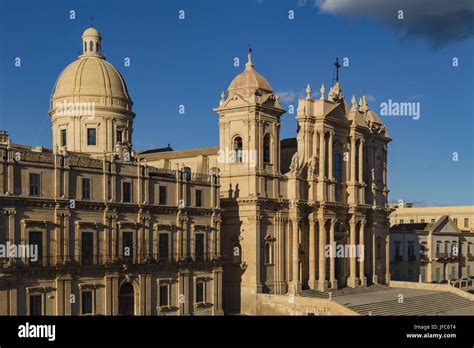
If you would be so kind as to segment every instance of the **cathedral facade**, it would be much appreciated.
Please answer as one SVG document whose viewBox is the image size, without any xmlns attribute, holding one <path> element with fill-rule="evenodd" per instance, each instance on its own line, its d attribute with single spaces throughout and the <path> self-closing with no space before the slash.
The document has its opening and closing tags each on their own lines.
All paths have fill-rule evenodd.
<svg viewBox="0 0 474 348">
<path fill-rule="evenodd" d="M 345 287 L 362 287 L 390 282 L 387 168 L 387 148 L 390 138 L 385 127 L 365 99 L 345 101 L 338 78 L 328 91 L 321 85 L 319 99 L 313 99 L 309 84 L 306 97 L 298 101 L 296 138 L 280 139 L 281 117 L 285 112 L 270 83 L 257 72 L 250 52 L 244 70 L 234 78 L 215 108 L 219 125 L 219 146 L 175 151 L 169 148 L 134 153 L 132 146 L 133 105 L 122 77 L 101 55 L 101 36 L 93 27 L 83 33 L 83 54 L 61 73 L 52 98 L 53 151 L 12 144 L 5 133 L 0 144 L 3 188 L 0 192 L 4 227 L 0 235 L 5 242 L 18 243 L 33 240 L 43 251 L 41 264 L 12 258 L 5 262 L 0 288 L 0 313 L 5 314 L 30 314 L 32 294 L 41 294 L 42 314 L 82 314 L 80 301 L 71 305 L 67 300 L 71 294 L 81 298 L 82 291 L 93 291 L 84 300 L 93 302 L 96 314 L 220 314 L 224 313 L 263 314 L 259 302 L 261 294 L 298 296 L 303 291 L 333 291 Z M 79 105 L 79 116 L 69 116 L 71 101 L 74 110 Z M 92 104 L 93 116 L 85 115 Z"/>
</svg>

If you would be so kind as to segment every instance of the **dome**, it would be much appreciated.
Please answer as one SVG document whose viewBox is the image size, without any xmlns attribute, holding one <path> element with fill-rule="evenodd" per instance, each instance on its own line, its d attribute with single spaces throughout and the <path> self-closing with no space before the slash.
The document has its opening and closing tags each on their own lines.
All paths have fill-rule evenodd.
<svg viewBox="0 0 474 348">
<path fill-rule="evenodd" d="M 256 71 L 251 59 L 251 52 L 248 55 L 248 61 L 244 71 L 236 76 L 231 83 L 228 88 L 229 94 L 237 93 L 245 97 L 247 97 L 255 93 L 256 90 L 264 94 L 271 93 L 274 91 L 268 81 L 261 75 Z"/>
<path fill-rule="evenodd" d="M 85 37 L 92 38 L 101 38 L 100 34 L 95 28 L 91 27 L 85 30 L 82 36 L 84 39 Z"/>
<path fill-rule="evenodd" d="M 65 97 L 80 96 L 88 96 L 111 97 L 130 100 L 125 82 L 120 73 L 116 70 L 114 66 L 101 57 L 92 55 L 83 55 L 78 59 L 70 64 L 63 70 L 58 79 L 54 88 L 53 99 Z"/>
</svg>

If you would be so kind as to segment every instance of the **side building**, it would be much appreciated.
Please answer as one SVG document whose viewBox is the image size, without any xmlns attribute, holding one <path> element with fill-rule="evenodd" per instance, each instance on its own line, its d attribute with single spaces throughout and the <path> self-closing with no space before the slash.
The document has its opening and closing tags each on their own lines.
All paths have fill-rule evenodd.
<svg viewBox="0 0 474 348">
<path fill-rule="evenodd" d="M 393 280 L 442 283 L 448 281 L 453 282 L 474 278 L 474 233 L 460 230 L 452 219 L 445 215 L 431 223 L 403 223 L 393 225 L 390 230 L 390 250 L 391 274 Z"/>
<path fill-rule="evenodd" d="M 50 112 L 53 132 L 53 150 L 40 147 L 33 148 L 13 143 L 6 132 L 0 132 L 0 241 L 5 255 L 0 260 L 0 315 L 223 315 L 222 302 L 223 267 L 220 246 L 221 218 L 219 180 L 217 173 L 203 174 L 190 173 L 189 168 L 162 169 L 150 166 L 136 158 L 132 150 L 133 104 L 121 75 L 101 54 L 101 35 L 95 28 L 89 28 L 83 33 L 83 53 L 60 74 L 52 96 Z"/>
</svg>

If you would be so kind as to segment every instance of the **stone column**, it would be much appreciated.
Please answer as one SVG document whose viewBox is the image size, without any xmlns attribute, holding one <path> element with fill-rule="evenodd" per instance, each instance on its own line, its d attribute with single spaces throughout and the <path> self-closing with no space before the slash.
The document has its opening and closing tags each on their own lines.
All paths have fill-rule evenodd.
<svg viewBox="0 0 474 348">
<path fill-rule="evenodd" d="M 365 240 L 364 238 L 366 221 L 362 220 L 361 222 L 360 220 L 359 242 L 359 253 L 359 272 L 360 284 L 361 286 L 365 286 L 367 285 L 367 281 L 365 275 L 365 271 L 364 267 L 365 261 Z"/>
<path fill-rule="evenodd" d="M 213 272 L 212 293 L 213 297 L 213 308 L 212 306 L 213 315 L 222 315 L 224 314 L 222 306 L 222 268 L 217 268 L 213 270 Z"/>
<path fill-rule="evenodd" d="M 329 243 L 330 247 L 330 270 L 329 268 L 330 274 L 329 279 L 330 281 L 330 285 L 331 289 L 337 289 L 337 280 L 335 276 L 335 240 L 334 236 L 335 230 L 334 232 L 336 220 L 334 218 L 330 220 L 330 223 Z"/>
<path fill-rule="evenodd" d="M 388 231 L 386 235 L 385 250 L 385 282 L 388 286 L 390 284 L 391 276 L 390 271 L 390 267 L 389 248 L 390 244 L 389 243 L 389 236 Z M 383 227 L 386 228 L 386 226 Z"/>
<path fill-rule="evenodd" d="M 301 284 L 299 278 L 299 222 L 297 217 L 292 220 L 293 225 L 292 234 L 292 275 L 293 291 L 297 291 L 301 290 Z"/>
<path fill-rule="evenodd" d="M 7 217 L 5 220 L 8 220 L 8 235 L 7 239 L 11 244 L 15 244 L 15 217 L 16 213 L 15 209 L 8 208 L 4 210 L 4 212 Z M 9 263 L 10 265 L 16 262 L 14 257 L 10 257 L 9 259 Z"/>
<path fill-rule="evenodd" d="M 319 180 L 323 180 L 325 177 L 325 134 L 324 130 L 318 132 L 320 138 L 320 142 L 319 151 L 320 152 L 319 159 Z"/>
<path fill-rule="evenodd" d="M 372 231 L 372 236 L 371 234 L 372 241 L 371 245 L 372 251 L 372 256 L 371 254 L 372 262 L 372 280 L 373 284 L 377 284 L 378 283 L 378 279 L 376 267 L 377 257 L 376 253 L 377 251 L 376 230 L 376 228 L 377 222 L 373 222 Z"/>
<path fill-rule="evenodd" d="M 353 183 L 355 183 L 355 175 L 356 151 L 356 142 L 355 135 L 352 135 L 351 138 L 351 149 L 350 168 L 350 181 Z"/>
<path fill-rule="evenodd" d="M 66 263 L 70 262 L 70 247 L 69 242 L 70 238 L 69 237 L 70 231 L 69 229 L 70 225 L 69 216 L 70 218 L 70 213 L 64 213 L 63 218 L 63 235 L 64 235 L 63 239 L 64 245 L 63 244 L 64 250 L 64 254 L 63 252 L 64 258 L 64 262 Z"/>
<path fill-rule="evenodd" d="M 359 144 L 358 153 L 359 153 L 358 170 L 359 174 L 358 175 L 358 180 L 360 184 L 363 184 L 364 180 L 363 179 L 363 148 L 364 140 L 362 139 L 359 140 Z"/>
<path fill-rule="evenodd" d="M 332 129 L 329 133 L 328 154 L 328 171 L 329 183 L 328 200 L 331 201 L 335 201 L 335 186 L 333 172 L 333 161 L 334 157 L 333 150 L 333 137 L 335 133 Z"/>
<path fill-rule="evenodd" d="M 326 239 L 326 235 L 325 218 L 318 218 L 319 228 L 319 271 L 318 290 L 324 291 L 328 288 L 326 278 L 326 258 L 325 251 Z"/>
<path fill-rule="evenodd" d="M 312 289 L 316 289 L 317 284 L 316 283 L 316 232 L 315 228 L 316 220 L 313 213 L 309 218 L 309 277 L 308 286 Z"/>
<path fill-rule="evenodd" d="M 350 275 L 347 282 L 348 286 L 353 288 L 357 287 L 358 283 L 358 281 L 356 273 L 356 255 L 352 254 L 351 256 L 350 254 Z M 350 224 L 350 246 L 352 250 L 354 250 L 356 245 L 356 222 L 354 216 L 350 221 L 349 226 Z"/>
</svg>

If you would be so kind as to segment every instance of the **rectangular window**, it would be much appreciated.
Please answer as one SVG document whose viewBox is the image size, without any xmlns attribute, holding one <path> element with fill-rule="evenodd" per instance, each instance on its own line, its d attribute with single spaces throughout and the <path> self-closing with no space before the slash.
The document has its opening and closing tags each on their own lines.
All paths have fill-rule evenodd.
<svg viewBox="0 0 474 348">
<path fill-rule="evenodd" d="M 40 194 L 40 174 L 34 173 L 30 173 L 29 175 L 30 191 L 30 195 L 33 196 L 39 196 Z"/>
<path fill-rule="evenodd" d="M 410 219 L 410 223 L 414 224 L 412 223 L 414 223 L 414 219 Z"/>
<path fill-rule="evenodd" d="M 410 256 L 414 256 L 414 247 L 413 243 L 409 243 L 408 246 L 408 255 Z"/>
<path fill-rule="evenodd" d="M 458 219 L 457 218 L 453 218 L 453 222 L 456 226 L 457 225 Z"/>
<path fill-rule="evenodd" d="M 162 205 L 166 205 L 167 197 L 167 187 L 165 186 L 161 186 L 160 184 L 159 189 L 159 204 Z"/>
<path fill-rule="evenodd" d="M 166 260 L 168 258 L 169 252 L 169 234 L 167 233 L 159 233 L 159 258 L 162 259 Z"/>
<path fill-rule="evenodd" d="M 43 233 L 38 231 L 30 231 L 29 234 L 29 244 L 37 248 L 37 259 L 30 259 L 30 264 L 35 265 L 41 264 L 42 263 L 43 245 Z"/>
<path fill-rule="evenodd" d="M 439 283 L 441 279 L 440 274 L 441 276 L 440 268 L 436 268 L 436 274 L 435 278 L 437 283 Z"/>
<path fill-rule="evenodd" d="M 94 247 L 93 238 L 93 232 L 82 232 L 82 242 L 81 249 L 82 261 L 82 265 L 91 265 L 93 262 L 93 245 Z"/>
<path fill-rule="evenodd" d="M 127 202 L 127 203 L 131 202 L 131 183 L 129 182 L 123 182 L 122 189 L 123 187 L 122 197 L 123 195 L 123 202 Z"/>
<path fill-rule="evenodd" d="M 43 315 L 42 310 L 42 295 L 38 294 L 34 294 L 36 295 L 30 295 L 29 298 L 30 316 L 39 316 Z"/>
<path fill-rule="evenodd" d="M 91 192 L 90 183 L 90 179 L 88 178 L 82 178 L 82 199 L 85 200 L 89 200 L 90 198 L 90 190 Z"/>
<path fill-rule="evenodd" d="M 403 224 L 404 222 L 404 220 L 402 219 L 400 219 L 400 224 Z"/>
<path fill-rule="evenodd" d="M 159 306 L 169 306 L 169 285 L 167 284 L 163 284 L 159 286 Z"/>
<path fill-rule="evenodd" d="M 123 133 L 122 130 L 117 130 L 116 135 L 116 141 L 117 143 L 121 143 L 123 139 L 123 135 L 122 137 Z"/>
<path fill-rule="evenodd" d="M 61 146 L 67 146 L 67 133 L 66 129 L 62 129 L 61 132 Z"/>
<path fill-rule="evenodd" d="M 196 190 L 195 193 L 196 202 L 195 206 L 198 207 L 202 207 L 202 190 Z"/>
<path fill-rule="evenodd" d="M 204 234 L 202 233 L 196 233 L 195 238 L 195 255 L 196 259 L 203 259 L 204 255 Z"/>
<path fill-rule="evenodd" d="M 87 145 L 94 146 L 96 145 L 96 129 L 94 128 L 88 128 L 87 131 Z"/>
<path fill-rule="evenodd" d="M 123 256 L 126 258 L 132 259 L 133 257 L 133 232 L 123 232 L 122 236 L 123 240 Z"/>
<path fill-rule="evenodd" d="M 436 256 L 438 256 L 440 252 L 440 243 L 436 243 Z"/>
<path fill-rule="evenodd" d="M 435 219 L 431 219 L 431 223 L 435 223 L 436 220 Z"/>
<path fill-rule="evenodd" d="M 420 221 L 421 223 L 425 223 L 425 219 L 421 219 Z"/>
<path fill-rule="evenodd" d="M 93 300 L 92 291 L 82 291 L 81 298 L 82 303 L 81 304 L 82 310 L 82 314 L 92 314 L 93 312 Z"/>
<path fill-rule="evenodd" d="M 204 282 L 197 282 L 196 285 L 196 303 L 204 303 Z"/>
<path fill-rule="evenodd" d="M 464 227 L 467 228 L 469 227 L 469 218 L 464 218 Z"/>
</svg>

